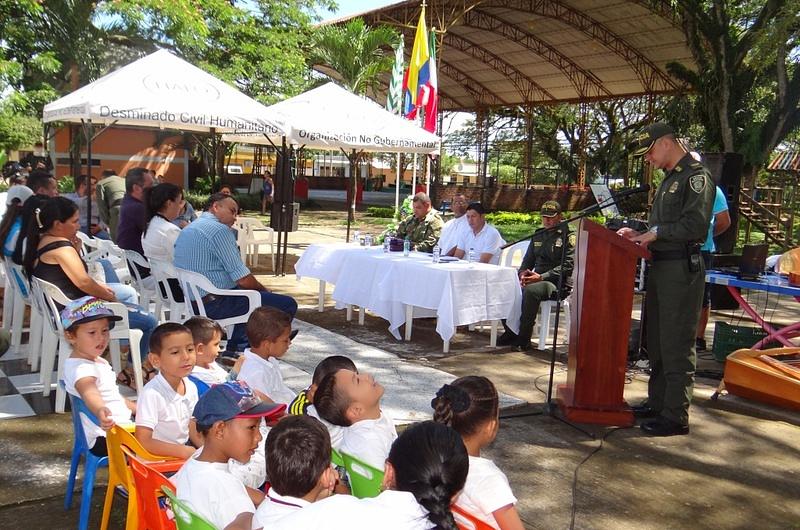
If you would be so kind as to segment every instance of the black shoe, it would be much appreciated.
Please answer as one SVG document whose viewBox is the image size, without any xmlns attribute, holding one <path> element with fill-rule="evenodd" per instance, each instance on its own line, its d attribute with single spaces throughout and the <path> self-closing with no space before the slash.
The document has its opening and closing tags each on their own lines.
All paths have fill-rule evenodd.
<svg viewBox="0 0 800 530">
<path fill-rule="evenodd" d="M 509 331 L 505 331 L 497 340 L 497 346 L 507 346 L 512 345 L 516 343 L 518 338 L 518 335 L 514 333 Z"/>
<path fill-rule="evenodd" d="M 699 352 L 706 351 L 707 349 L 707 344 L 705 339 L 703 338 L 696 338 L 696 351 Z"/>
<path fill-rule="evenodd" d="M 514 348 L 517 351 L 523 352 L 528 351 L 535 349 L 533 344 L 529 340 L 527 341 L 519 343 L 517 343 Z"/>
<path fill-rule="evenodd" d="M 689 434 L 689 426 L 674 421 L 663 416 L 661 416 L 643 423 L 640 426 L 641 430 L 650 435 L 662 437 L 678 435 L 685 435 Z"/>
<path fill-rule="evenodd" d="M 645 402 L 639 405 L 632 406 L 631 409 L 635 417 L 641 419 L 654 418 L 660 416 L 660 411 L 652 408 Z"/>
</svg>

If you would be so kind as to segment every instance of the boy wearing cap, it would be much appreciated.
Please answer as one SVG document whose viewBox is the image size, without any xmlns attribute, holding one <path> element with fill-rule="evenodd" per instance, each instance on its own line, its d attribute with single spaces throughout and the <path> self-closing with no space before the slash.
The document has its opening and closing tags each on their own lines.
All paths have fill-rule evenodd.
<svg viewBox="0 0 800 530">
<path fill-rule="evenodd" d="M 658 122 L 650 125 L 637 135 L 630 147 L 633 156 L 644 156 L 647 163 L 665 171 L 665 177 L 656 191 L 649 220 L 650 229 L 642 234 L 626 227 L 617 231 L 621 236 L 647 247 L 652 255 L 647 284 L 646 310 L 647 314 L 647 345 L 651 371 L 646 402 L 633 408 L 638 418 L 651 418 L 640 425 L 643 431 L 656 437 L 689 434 L 688 410 L 692 394 L 696 359 L 695 334 L 700 313 L 705 280 L 705 270 L 700 249 L 709 228 L 715 194 L 715 187 L 706 168 L 693 158 L 675 137 L 673 129 L 667 124 Z"/>
<path fill-rule="evenodd" d="M 506 332 L 498 338 L 498 344 L 502 346 L 512 345 L 521 351 L 532 350 L 531 337 L 541 301 L 561 299 L 565 298 L 571 290 L 575 236 L 566 226 L 559 226 L 562 220 L 562 208 L 556 200 L 545 201 L 541 208 L 542 226 L 532 235 L 530 244 L 519 269 L 519 277 L 523 294 L 519 331 L 518 335 L 506 326 Z M 562 269 L 562 254 L 566 232 L 567 248 Z M 558 288 L 560 280 L 563 290 L 559 295 Z"/>
<path fill-rule="evenodd" d="M 193 410 L 198 432 L 204 435 L 205 442 L 199 455 L 188 460 L 171 480 L 176 486 L 176 497 L 189 503 L 194 511 L 217 528 L 229 530 L 236 529 L 250 530 L 255 506 L 243 483 L 228 472 L 228 461 L 232 458 L 246 463 L 257 449 L 261 438 L 259 427 L 262 418 L 278 414 L 286 408 L 284 404 L 267 404 L 255 395 L 246 384 L 239 382 L 228 382 L 211 387 L 200 399 Z"/>
<path fill-rule="evenodd" d="M 99 427 L 90 419 L 81 415 L 81 421 L 90 451 L 97 456 L 106 456 L 105 431 L 117 424 L 131 423 L 131 417 L 135 410 L 135 404 L 121 396 L 116 383 L 116 375 L 107 361 L 101 357 L 108 345 L 110 329 L 121 317 L 117 316 L 99 299 L 87 296 L 71 302 L 61 311 L 61 320 L 67 339 L 72 347 L 72 352 L 64 364 L 64 379 L 66 391 L 75 396 L 80 397 L 99 421 Z"/>
</svg>

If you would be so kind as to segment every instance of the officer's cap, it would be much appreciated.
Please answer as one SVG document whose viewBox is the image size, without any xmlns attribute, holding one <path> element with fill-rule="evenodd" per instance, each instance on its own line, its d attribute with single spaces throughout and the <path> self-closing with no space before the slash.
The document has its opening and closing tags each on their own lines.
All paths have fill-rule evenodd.
<svg viewBox="0 0 800 530">
<path fill-rule="evenodd" d="M 662 137 L 668 135 L 674 135 L 674 131 L 672 127 L 662 122 L 656 122 L 649 125 L 636 135 L 632 142 L 628 146 L 628 151 L 631 156 L 643 156 L 650 151 L 657 140 Z"/>
<path fill-rule="evenodd" d="M 542 217 L 552 217 L 561 214 L 562 210 L 560 205 L 557 201 L 551 200 L 546 202 L 542 205 L 541 212 Z"/>
</svg>

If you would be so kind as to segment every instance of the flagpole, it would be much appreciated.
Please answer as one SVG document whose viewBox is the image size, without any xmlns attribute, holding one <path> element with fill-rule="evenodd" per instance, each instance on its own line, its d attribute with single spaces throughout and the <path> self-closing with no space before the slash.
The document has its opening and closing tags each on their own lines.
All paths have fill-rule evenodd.
<svg viewBox="0 0 800 530">
<path fill-rule="evenodd" d="M 430 155 L 426 155 L 426 193 L 430 198 L 430 185 L 431 179 L 430 181 L 431 171 L 431 160 Z"/>
</svg>

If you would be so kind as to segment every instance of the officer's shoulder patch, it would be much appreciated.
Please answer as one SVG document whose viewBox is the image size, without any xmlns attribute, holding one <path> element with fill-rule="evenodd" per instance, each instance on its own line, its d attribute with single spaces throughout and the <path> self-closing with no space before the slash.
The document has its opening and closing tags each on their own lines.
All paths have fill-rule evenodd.
<svg viewBox="0 0 800 530">
<path fill-rule="evenodd" d="M 690 177 L 689 183 L 692 190 L 696 193 L 702 192 L 706 185 L 706 179 L 704 174 L 697 174 L 699 175 L 694 175 Z"/>
<path fill-rule="evenodd" d="M 563 244 L 561 238 L 559 238 L 555 240 L 554 245 L 555 247 L 560 248 Z"/>
<path fill-rule="evenodd" d="M 568 238 L 569 246 L 570 246 L 574 247 L 576 243 L 576 234 L 571 232 Z"/>
</svg>

